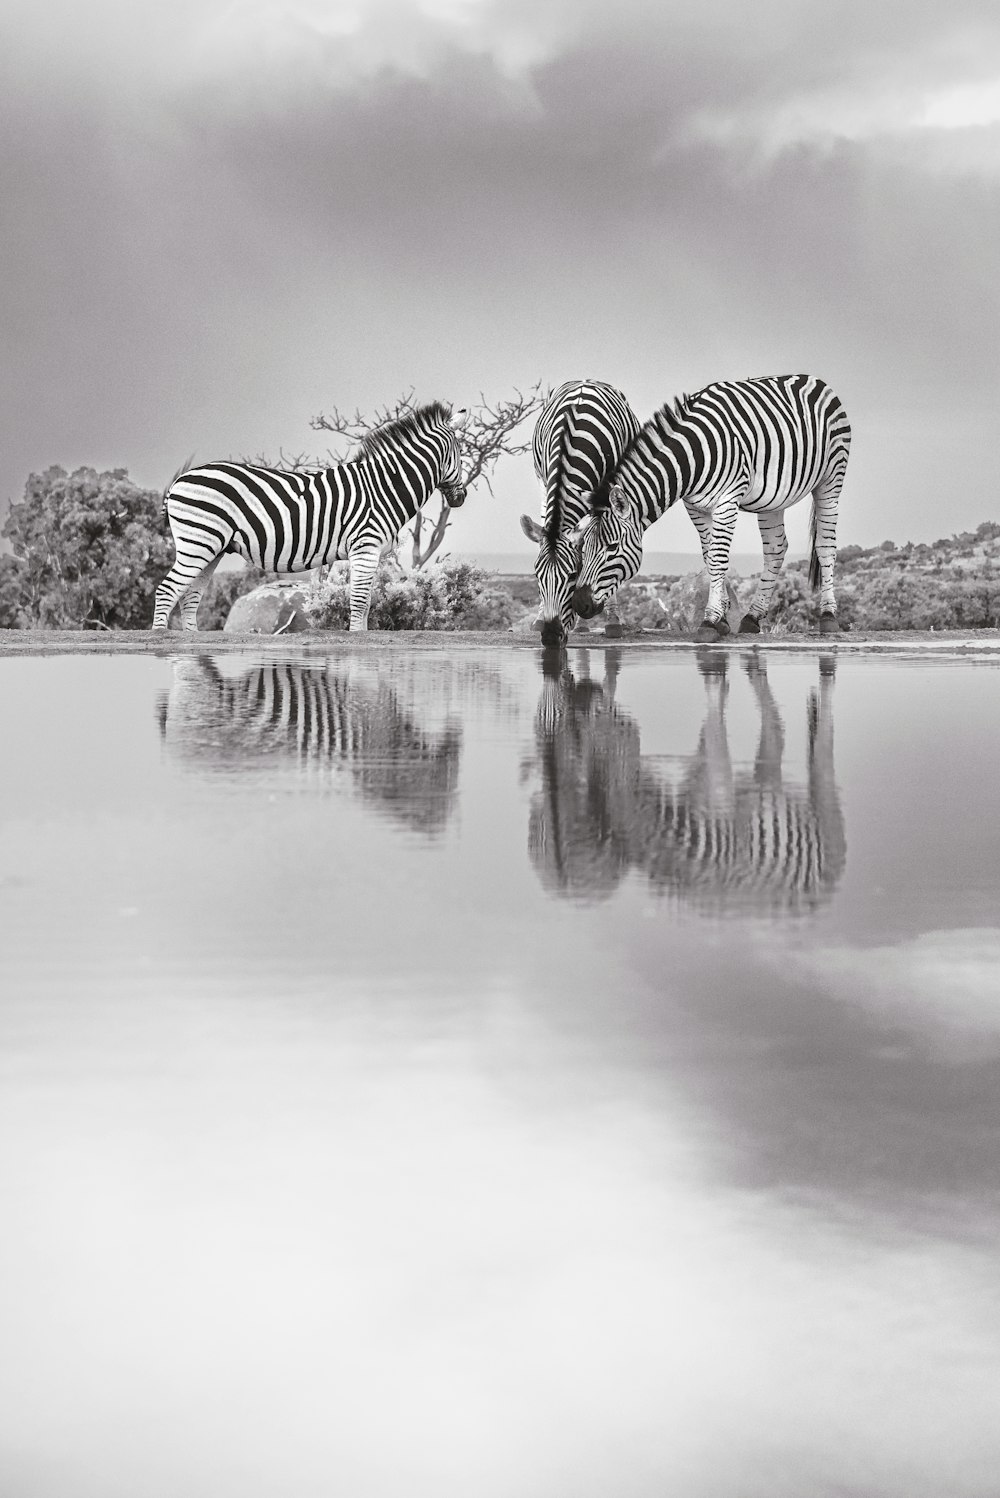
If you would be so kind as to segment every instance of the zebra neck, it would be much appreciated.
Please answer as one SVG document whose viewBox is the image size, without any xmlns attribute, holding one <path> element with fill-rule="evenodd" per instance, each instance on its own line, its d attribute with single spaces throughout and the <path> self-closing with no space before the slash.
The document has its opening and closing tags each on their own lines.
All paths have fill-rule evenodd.
<svg viewBox="0 0 1000 1498">
<path fill-rule="evenodd" d="M 678 501 L 689 498 L 699 491 L 705 478 L 705 453 L 700 434 L 692 429 L 689 433 L 679 424 L 666 431 L 656 424 L 649 424 L 640 434 L 623 468 L 623 477 L 628 469 L 629 487 L 640 499 L 644 525 L 648 527 Z"/>
<path fill-rule="evenodd" d="M 383 496 L 390 491 L 393 497 L 395 510 L 406 520 L 412 518 L 427 501 L 437 486 L 440 475 L 440 462 L 427 463 L 426 457 L 423 462 L 405 453 L 390 455 L 375 454 L 357 459 L 354 466 L 361 470 L 362 484 L 366 491 Z"/>
</svg>

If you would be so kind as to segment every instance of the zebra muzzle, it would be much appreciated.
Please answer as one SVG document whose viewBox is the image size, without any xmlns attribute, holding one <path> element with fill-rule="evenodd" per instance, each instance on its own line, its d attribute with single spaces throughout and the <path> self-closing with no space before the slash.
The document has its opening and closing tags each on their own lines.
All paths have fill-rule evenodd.
<svg viewBox="0 0 1000 1498">
<path fill-rule="evenodd" d="M 604 608 L 604 603 L 597 604 L 594 600 L 592 590 L 589 585 L 582 585 L 574 591 L 572 602 L 573 609 L 579 616 L 589 619 L 602 612 Z"/>
</svg>

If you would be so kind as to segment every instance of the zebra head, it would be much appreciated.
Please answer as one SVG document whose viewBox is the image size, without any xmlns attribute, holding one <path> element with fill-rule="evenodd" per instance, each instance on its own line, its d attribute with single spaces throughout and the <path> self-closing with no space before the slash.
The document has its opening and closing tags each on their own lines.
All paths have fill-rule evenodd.
<svg viewBox="0 0 1000 1498">
<path fill-rule="evenodd" d="M 603 610 L 606 602 L 624 582 L 629 581 L 638 573 L 642 558 L 643 531 L 637 506 L 631 502 L 620 483 L 614 481 L 609 488 L 607 503 L 593 505 L 590 518 L 580 530 L 581 555 L 578 582 L 572 596 L 572 607 L 581 617 L 589 619 Z"/>
<path fill-rule="evenodd" d="M 465 407 L 452 412 L 443 423 L 447 440 L 437 487 L 450 508 L 458 508 L 465 502 L 468 487 L 462 482 L 461 453 L 458 433 L 464 428 L 470 413 Z"/>
<path fill-rule="evenodd" d="M 540 547 L 533 565 L 539 592 L 539 610 L 537 618 L 543 645 L 554 646 L 562 643 L 576 622 L 571 600 L 580 564 L 578 532 L 551 535 L 528 515 L 521 515 L 520 522 L 523 533 Z"/>
</svg>

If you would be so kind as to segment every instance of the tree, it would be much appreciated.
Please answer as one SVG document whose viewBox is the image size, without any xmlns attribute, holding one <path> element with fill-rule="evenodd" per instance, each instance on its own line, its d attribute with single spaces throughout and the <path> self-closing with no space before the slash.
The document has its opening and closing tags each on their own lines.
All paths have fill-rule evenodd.
<svg viewBox="0 0 1000 1498">
<path fill-rule="evenodd" d="M 23 502 L 12 506 L 2 534 L 11 541 L 17 568 L 4 569 L 4 615 L 15 613 L 22 625 L 52 628 L 139 628 L 149 626 L 156 587 L 173 560 L 173 545 L 162 519 L 162 494 L 134 485 L 124 468 L 101 472 L 85 467 L 70 473 L 55 465 L 28 478 Z"/>
<path fill-rule="evenodd" d="M 464 480 L 470 490 L 481 479 L 492 493 L 491 477 L 494 467 L 502 456 L 523 454 L 531 447 L 531 435 L 527 432 L 517 439 L 514 434 L 528 418 L 541 409 L 550 392 L 538 381 L 526 394 L 517 389 L 513 397 L 490 406 L 481 393 L 479 404 L 472 407 L 467 421 L 457 433 L 461 452 Z M 310 424 L 314 430 L 334 433 L 353 448 L 374 428 L 416 409 L 413 389 L 390 406 L 376 408 L 371 418 L 356 410 L 351 416 L 334 406 L 329 413 L 313 417 Z M 438 514 L 418 512 L 396 545 L 409 533 L 413 571 L 422 568 L 439 549 L 444 539 L 452 512 L 440 496 Z M 341 454 L 329 454 L 331 461 L 342 461 L 350 454 L 346 451 Z"/>
</svg>

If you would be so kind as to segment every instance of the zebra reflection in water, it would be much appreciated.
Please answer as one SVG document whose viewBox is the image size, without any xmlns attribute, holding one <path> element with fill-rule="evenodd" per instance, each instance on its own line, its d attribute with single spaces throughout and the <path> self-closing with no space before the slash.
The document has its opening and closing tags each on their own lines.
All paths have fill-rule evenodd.
<svg viewBox="0 0 1000 1498">
<path fill-rule="evenodd" d="M 639 730 L 634 720 L 618 709 L 614 701 L 621 656 L 616 648 L 605 651 L 605 681 L 600 685 L 585 674 L 578 680 L 567 665 L 564 651 L 543 650 L 543 683 L 534 725 L 541 790 L 533 797 L 529 817 L 529 854 L 545 886 L 561 893 L 605 895 L 614 890 L 631 863 L 630 849 L 635 840 L 634 818 L 641 775 Z"/>
<path fill-rule="evenodd" d="M 842 875 L 846 857 L 844 820 L 835 778 L 833 752 L 834 657 L 821 656 L 819 684 L 807 700 L 808 775 L 806 785 L 787 783 L 783 769 L 784 726 L 758 651 L 741 658 L 759 710 L 760 731 L 753 771 L 733 770 L 725 715 L 730 657 L 710 648 L 697 654 L 706 693 L 706 710 L 698 744 L 677 784 L 668 783 L 641 754 L 639 726 L 615 701 L 621 652 L 608 650 L 604 682 L 577 681 L 564 659 L 548 661 L 534 727 L 542 785 L 531 806 L 528 851 L 544 887 L 567 896 L 607 897 L 631 868 L 645 873 L 653 889 L 705 914 L 801 913 L 817 909 L 830 898 Z"/>
<path fill-rule="evenodd" d="M 347 770 L 359 795 L 398 822 L 432 837 L 443 829 L 455 805 L 461 749 L 459 726 L 450 719 L 439 732 L 426 731 L 400 702 L 394 689 L 381 679 L 352 679 L 349 665 L 338 670 L 330 663 L 260 662 L 238 675 L 226 675 L 211 656 L 174 658 L 172 686 L 162 696 L 159 708 L 160 735 L 169 753 L 185 766 L 208 770 L 294 768 L 303 785 Z"/>
</svg>

